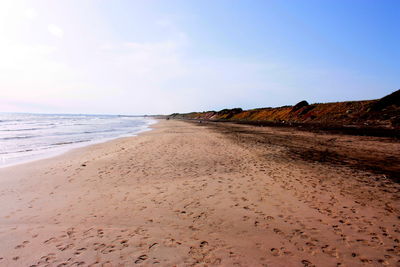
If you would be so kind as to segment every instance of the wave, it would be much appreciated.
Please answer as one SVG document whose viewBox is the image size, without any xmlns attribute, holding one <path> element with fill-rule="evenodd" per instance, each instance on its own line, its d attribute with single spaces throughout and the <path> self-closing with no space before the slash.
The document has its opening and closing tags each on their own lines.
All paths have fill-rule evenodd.
<svg viewBox="0 0 400 267">
<path fill-rule="evenodd" d="M 30 152 L 35 150 L 33 149 L 26 149 L 24 150 L 13 151 L 5 152 L 0 152 L 0 155 L 4 155 L 9 154 L 17 153 Z"/>
<path fill-rule="evenodd" d="M 118 130 L 120 129 L 107 129 L 105 130 L 99 130 L 85 131 L 67 132 L 60 132 L 52 133 L 51 136 L 63 136 L 80 135 L 87 134 L 104 133 L 109 133 L 113 132 L 117 133 L 119 132 Z"/>
<path fill-rule="evenodd" d="M 32 136 L 22 136 L 6 137 L 0 138 L 0 140 L 11 140 L 24 139 L 28 139 L 38 137 L 40 137 L 40 135 L 34 135 Z"/>
<path fill-rule="evenodd" d="M 6 132 L 11 132 L 26 131 L 37 130 L 50 129 L 48 128 L 25 128 L 23 129 L 10 129 L 0 130 L 1 133 L 1 131 Z"/>
<path fill-rule="evenodd" d="M 117 132 L 117 130 L 115 129 L 106 129 L 108 130 L 104 130 L 90 131 L 86 131 L 82 132 L 85 134 L 96 133 L 113 132 Z"/>
<path fill-rule="evenodd" d="M 79 143 L 92 141 L 88 139 L 89 140 L 84 140 L 72 141 L 60 142 L 51 144 L 51 146 L 54 146 L 65 145 Z"/>
<path fill-rule="evenodd" d="M 47 115 L 19 114 L 10 114 L 4 115 L 0 114 L 0 167 L 12 162 L 22 161 L 28 158 L 32 159 L 38 156 L 48 154 L 77 146 L 94 143 L 98 141 L 107 140 L 123 136 L 130 136 L 147 128 L 150 120 L 146 118 L 141 119 L 128 116 L 109 116 L 95 115 L 91 116 Z"/>
</svg>

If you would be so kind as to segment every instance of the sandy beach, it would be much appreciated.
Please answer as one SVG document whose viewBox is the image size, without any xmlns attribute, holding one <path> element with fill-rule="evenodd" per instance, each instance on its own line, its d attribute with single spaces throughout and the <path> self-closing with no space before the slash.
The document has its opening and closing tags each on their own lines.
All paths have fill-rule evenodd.
<svg viewBox="0 0 400 267">
<path fill-rule="evenodd" d="M 361 266 L 400 265 L 400 187 L 389 174 L 398 173 L 395 164 L 400 158 L 400 143 L 386 138 L 332 135 L 241 125 L 234 128 L 173 120 L 162 120 L 152 126 L 153 130 L 135 137 L 123 138 L 74 150 L 56 157 L 0 169 L 0 266 L 327 266 Z M 379 168 L 374 169 L 374 158 Z M 309 153 L 313 149 L 322 153 Z"/>
</svg>

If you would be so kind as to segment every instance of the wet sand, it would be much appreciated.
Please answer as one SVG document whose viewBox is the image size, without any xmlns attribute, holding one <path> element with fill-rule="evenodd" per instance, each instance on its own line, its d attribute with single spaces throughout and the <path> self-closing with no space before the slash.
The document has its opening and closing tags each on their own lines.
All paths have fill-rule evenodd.
<svg viewBox="0 0 400 267">
<path fill-rule="evenodd" d="M 60 156 L 7 168 L 0 169 L 0 266 L 137 266 L 336 266 L 387 265 L 396 266 L 400 265 L 400 186 L 395 181 L 396 170 L 376 169 L 370 166 L 375 158 L 383 166 L 384 157 L 395 161 L 399 159 L 400 144 L 392 139 L 319 134 L 248 126 L 219 126 L 170 120 L 153 125 L 154 130 L 136 137 L 124 138 L 75 150 Z M 304 151 L 322 151 L 323 158 L 308 155 Z M 332 144 L 327 153 L 322 149 L 324 142 Z M 363 150 L 369 153 L 358 162 Z M 331 160 L 331 155 L 344 160 Z"/>
</svg>

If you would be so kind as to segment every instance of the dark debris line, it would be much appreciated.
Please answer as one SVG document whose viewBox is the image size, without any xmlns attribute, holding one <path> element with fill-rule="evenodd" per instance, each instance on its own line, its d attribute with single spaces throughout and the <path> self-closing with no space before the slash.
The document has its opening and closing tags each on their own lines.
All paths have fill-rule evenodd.
<svg viewBox="0 0 400 267">
<path fill-rule="evenodd" d="M 367 150 L 356 148 L 348 148 L 342 147 L 332 144 L 332 140 L 325 140 L 318 138 L 318 134 L 311 136 L 289 135 L 290 132 L 299 130 L 293 127 L 288 129 L 287 134 L 283 132 L 275 132 L 271 133 L 265 132 L 255 131 L 248 127 L 241 125 L 236 125 L 232 123 L 210 122 L 197 123 L 198 126 L 205 126 L 216 131 L 241 142 L 248 142 L 257 144 L 274 145 L 282 147 L 287 151 L 289 157 L 295 160 L 301 160 L 313 162 L 317 161 L 325 164 L 340 165 L 344 165 L 358 170 L 369 171 L 381 175 L 394 181 L 400 184 L 400 156 L 394 155 L 378 153 L 374 154 Z M 398 142 L 398 138 L 393 138 L 392 142 Z"/>
</svg>

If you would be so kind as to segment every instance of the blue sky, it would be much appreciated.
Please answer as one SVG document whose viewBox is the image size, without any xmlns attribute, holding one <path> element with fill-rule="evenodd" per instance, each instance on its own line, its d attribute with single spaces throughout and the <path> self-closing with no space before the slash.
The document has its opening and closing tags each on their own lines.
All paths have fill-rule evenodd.
<svg viewBox="0 0 400 267">
<path fill-rule="evenodd" d="M 80 1 L 10 1 L 0 2 L 0 111 L 70 113 L 147 114 L 215 110 L 235 107 L 252 108 L 293 104 L 304 99 L 310 102 L 323 102 L 370 99 L 381 97 L 400 88 L 400 2 L 379 0 L 269 1 L 187 1 L 108 1 L 104 0 Z"/>
</svg>

